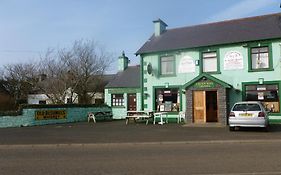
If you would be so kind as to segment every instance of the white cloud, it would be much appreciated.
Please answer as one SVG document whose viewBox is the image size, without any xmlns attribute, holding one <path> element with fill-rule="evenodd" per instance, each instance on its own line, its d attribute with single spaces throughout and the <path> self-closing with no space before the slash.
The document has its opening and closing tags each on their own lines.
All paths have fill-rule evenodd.
<svg viewBox="0 0 281 175">
<path fill-rule="evenodd" d="M 274 4 L 278 5 L 279 2 L 280 4 L 279 0 L 244 0 L 214 15 L 209 18 L 204 22 L 211 22 L 225 20 L 239 18 L 244 17 L 254 12 L 272 5 Z"/>
</svg>

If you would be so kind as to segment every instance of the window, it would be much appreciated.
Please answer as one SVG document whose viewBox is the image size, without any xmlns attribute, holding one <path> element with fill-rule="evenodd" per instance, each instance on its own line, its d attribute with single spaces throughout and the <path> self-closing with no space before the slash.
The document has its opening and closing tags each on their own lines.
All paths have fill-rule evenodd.
<svg viewBox="0 0 281 175">
<path fill-rule="evenodd" d="M 112 94 L 112 106 L 124 106 L 124 98 L 123 94 Z"/>
<path fill-rule="evenodd" d="M 274 84 L 270 85 L 246 85 L 245 100 L 248 101 L 261 101 L 266 109 L 271 111 L 272 112 L 280 112 L 279 107 L 280 106 L 279 102 L 278 85 Z"/>
<path fill-rule="evenodd" d="M 39 100 L 39 104 L 46 104 L 46 100 Z"/>
<path fill-rule="evenodd" d="M 270 68 L 269 55 L 269 47 L 267 46 L 265 47 L 259 47 L 251 48 L 251 69 L 254 70 L 262 69 L 266 69 Z"/>
<path fill-rule="evenodd" d="M 218 70 L 218 68 L 217 63 L 218 65 L 217 58 L 217 53 L 215 52 L 205 52 L 207 53 L 203 53 L 202 56 L 203 68 L 203 72 L 217 72 Z"/>
<path fill-rule="evenodd" d="M 160 58 L 161 66 L 161 75 L 174 75 L 175 73 L 175 61 L 174 57 L 170 56 L 166 56 L 168 57 L 162 57 Z"/>
<path fill-rule="evenodd" d="M 173 89 L 157 89 L 155 90 L 156 96 L 156 104 L 155 109 L 158 111 L 167 111 L 165 112 L 173 111 L 177 112 L 179 111 L 180 101 L 180 94 L 179 89 L 175 88 L 171 88 Z"/>
</svg>

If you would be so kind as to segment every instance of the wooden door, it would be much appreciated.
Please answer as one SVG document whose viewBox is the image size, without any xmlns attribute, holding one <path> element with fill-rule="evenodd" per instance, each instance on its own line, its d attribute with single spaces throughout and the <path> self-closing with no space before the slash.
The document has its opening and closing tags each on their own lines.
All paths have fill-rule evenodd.
<svg viewBox="0 0 281 175">
<path fill-rule="evenodd" d="M 194 91 L 193 94 L 193 122 L 196 123 L 202 123 L 206 122 L 206 108 L 205 95 L 205 91 Z"/>
<path fill-rule="evenodd" d="M 137 109 L 137 105 L 136 94 L 128 94 L 128 108 L 127 106 L 128 109 L 126 110 L 131 111 L 136 111 Z"/>
</svg>

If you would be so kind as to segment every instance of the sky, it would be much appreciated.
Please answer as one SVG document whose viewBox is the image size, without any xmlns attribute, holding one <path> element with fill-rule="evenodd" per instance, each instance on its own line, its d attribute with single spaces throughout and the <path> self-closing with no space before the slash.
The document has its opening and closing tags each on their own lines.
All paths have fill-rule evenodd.
<svg viewBox="0 0 281 175">
<path fill-rule="evenodd" d="M 218 21 L 276 13 L 281 12 L 280 4 L 281 0 L 164 0 L 60 0 L 0 0 L 0 68 L 8 64 L 33 62 L 39 60 L 40 56 L 45 54 L 48 48 L 66 48 L 71 46 L 75 40 L 93 40 L 99 43 L 106 51 L 110 52 L 114 61 L 109 68 L 108 73 L 117 73 L 117 58 L 124 51 L 131 61 L 132 65 L 139 64 L 139 57 L 134 56 L 137 51 L 148 39 L 153 34 L 154 28 L 152 21 L 159 18 L 168 24 L 168 29 Z"/>
</svg>

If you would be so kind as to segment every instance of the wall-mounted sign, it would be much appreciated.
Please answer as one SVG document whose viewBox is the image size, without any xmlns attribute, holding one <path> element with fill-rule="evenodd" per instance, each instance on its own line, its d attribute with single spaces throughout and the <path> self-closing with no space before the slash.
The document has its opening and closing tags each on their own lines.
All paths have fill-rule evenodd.
<svg viewBox="0 0 281 175">
<path fill-rule="evenodd" d="M 195 62 L 192 57 L 191 57 L 187 55 L 183 57 L 182 57 L 179 64 L 178 73 L 188 73 L 195 72 Z"/>
<path fill-rule="evenodd" d="M 67 114 L 66 111 L 67 110 L 39 110 L 41 111 L 36 111 L 35 114 L 35 120 L 41 120 L 56 119 L 66 119 Z"/>
<path fill-rule="evenodd" d="M 196 82 L 193 87 L 196 88 L 215 88 L 216 86 L 216 84 L 212 81 L 198 81 L 200 82 Z"/>
<path fill-rule="evenodd" d="M 236 51 L 230 51 L 226 53 L 224 59 L 224 70 L 237 70 L 242 69 L 244 68 L 243 61 L 243 56 L 240 52 Z"/>
</svg>

